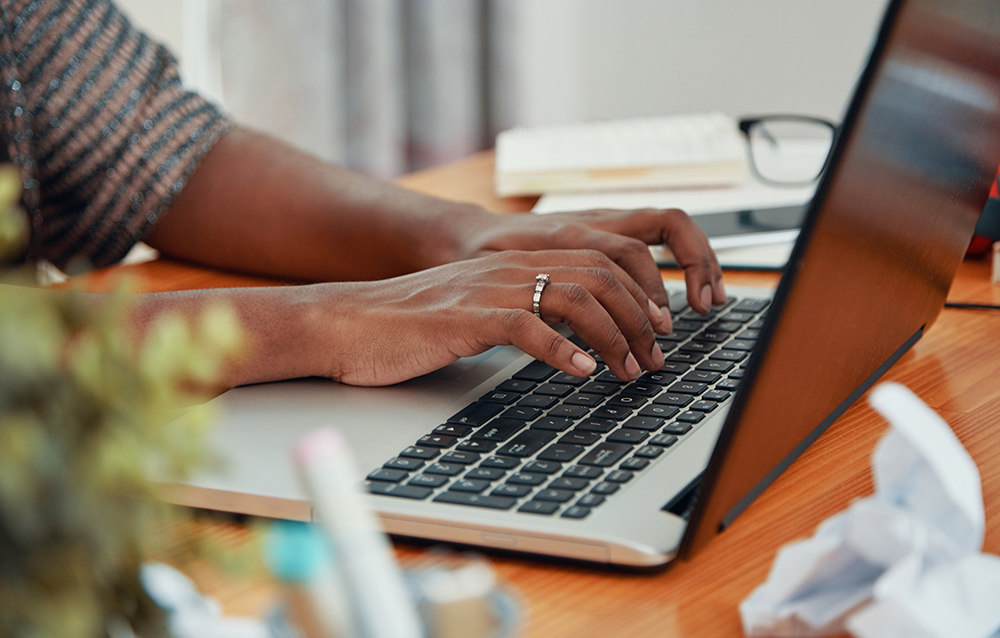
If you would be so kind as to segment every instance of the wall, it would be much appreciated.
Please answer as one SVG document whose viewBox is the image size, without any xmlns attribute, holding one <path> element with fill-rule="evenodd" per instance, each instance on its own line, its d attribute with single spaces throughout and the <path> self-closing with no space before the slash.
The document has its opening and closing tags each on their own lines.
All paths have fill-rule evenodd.
<svg viewBox="0 0 1000 638">
<path fill-rule="evenodd" d="M 607 118 L 719 110 L 734 115 L 771 112 L 809 113 L 839 119 L 869 47 L 886 0 L 561 0 L 491 0 L 504 6 L 501 38 L 515 47 L 506 57 L 513 66 L 499 103 L 502 124 L 544 124 Z M 185 77 L 205 87 L 204 72 L 183 58 L 182 51 L 198 51 L 198 16 L 210 0 L 118 0 L 142 26 L 165 40 L 181 58 Z"/>
<path fill-rule="evenodd" d="M 719 110 L 733 115 L 773 112 L 808 113 L 838 119 L 868 52 L 886 1 L 882 0 L 540 0 L 517 0 L 519 39 L 514 106 L 508 117 L 526 125 L 607 118 Z"/>
</svg>

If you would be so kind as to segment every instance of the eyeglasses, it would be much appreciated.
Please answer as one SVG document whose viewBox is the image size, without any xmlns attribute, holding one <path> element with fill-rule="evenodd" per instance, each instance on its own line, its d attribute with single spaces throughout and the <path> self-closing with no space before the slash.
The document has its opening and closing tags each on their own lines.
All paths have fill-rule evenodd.
<svg viewBox="0 0 1000 638">
<path fill-rule="evenodd" d="M 772 115 L 743 119 L 739 123 L 739 128 L 747 138 L 750 167 L 757 178 L 763 182 L 778 186 L 799 186 L 809 184 L 817 180 L 828 165 L 831 150 L 839 128 L 827 120 L 807 116 L 789 115 Z"/>
</svg>

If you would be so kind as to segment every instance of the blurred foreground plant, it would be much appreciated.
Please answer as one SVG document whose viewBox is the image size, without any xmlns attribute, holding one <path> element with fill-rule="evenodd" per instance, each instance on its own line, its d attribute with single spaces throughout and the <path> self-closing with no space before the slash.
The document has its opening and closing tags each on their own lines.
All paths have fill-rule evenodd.
<svg viewBox="0 0 1000 638">
<path fill-rule="evenodd" d="M 151 328 L 139 349 L 124 327 L 130 298 L 124 292 L 98 299 L 79 292 L 53 292 L 27 287 L 8 269 L 0 277 L 0 635 L 63 638 L 128 635 L 128 628 L 140 636 L 164 635 L 163 619 L 141 589 L 138 568 L 149 549 L 148 522 L 164 510 L 157 504 L 155 480 L 177 480 L 206 460 L 205 433 L 209 417 L 203 409 L 183 410 L 203 399 L 192 388 L 206 386 L 217 378 L 223 358 L 235 351 L 240 334 L 234 314 L 226 307 L 208 308 L 193 327 L 181 317 L 163 316 Z M 27 223 L 17 206 L 20 180 L 15 169 L 0 168 L 0 264 L 23 251 Z"/>
</svg>

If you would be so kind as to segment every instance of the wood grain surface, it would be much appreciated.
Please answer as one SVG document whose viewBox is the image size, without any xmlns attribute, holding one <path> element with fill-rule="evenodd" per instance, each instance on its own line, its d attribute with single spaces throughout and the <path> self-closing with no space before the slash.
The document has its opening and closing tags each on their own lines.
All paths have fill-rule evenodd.
<svg viewBox="0 0 1000 638">
<path fill-rule="evenodd" d="M 646 636 L 741 637 L 737 604 L 764 580 L 777 549 L 786 542 L 810 535 L 821 521 L 872 491 L 869 455 L 887 426 L 862 400 L 852 407 L 739 518 L 734 525 L 694 558 L 655 574 L 638 574 L 541 559 L 491 554 L 490 558 L 504 585 L 518 594 L 524 616 L 523 635 L 533 637 Z M 925 336 L 884 377 L 907 385 L 948 421 L 979 466 L 983 482 L 987 528 L 985 551 L 1000 554 L 1000 310 L 945 309 Z M 449 165 L 405 176 L 397 182 L 414 190 L 480 204 L 495 212 L 514 213 L 530 210 L 534 198 L 496 199 L 492 194 L 493 154 L 486 152 Z M 178 546 L 164 550 L 164 558 L 185 568 L 207 592 L 219 598 L 228 614 L 264 615 L 277 599 L 279 592 L 260 567 L 227 575 L 216 567 L 185 561 Z M 144 264 L 110 269 L 89 276 L 85 284 L 99 290 L 124 273 L 139 280 L 145 291 L 274 283 L 233 273 L 220 273 L 162 259 Z M 950 293 L 950 301 L 1000 304 L 1000 287 L 991 285 L 986 261 L 964 261 Z M 251 523 L 205 518 L 184 523 L 182 531 L 230 548 L 255 548 Z M 731 272 L 725 276 L 728 284 L 774 287 L 778 276 L 769 273 Z M 419 560 L 426 550 L 418 545 L 396 544 L 403 565 Z M 680 278 L 676 271 L 664 271 L 664 277 Z"/>
</svg>

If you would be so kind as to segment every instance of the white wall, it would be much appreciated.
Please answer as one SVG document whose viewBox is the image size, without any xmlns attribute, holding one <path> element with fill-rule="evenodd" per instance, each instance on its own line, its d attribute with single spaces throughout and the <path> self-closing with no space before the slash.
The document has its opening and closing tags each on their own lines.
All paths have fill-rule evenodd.
<svg viewBox="0 0 1000 638">
<path fill-rule="evenodd" d="M 516 105 L 509 117 L 528 125 L 607 118 L 720 110 L 733 115 L 772 112 L 806 113 L 839 119 L 875 34 L 886 0 L 499 0 L 520 3 L 516 9 L 519 34 L 517 84 L 511 87 Z"/>
<path fill-rule="evenodd" d="M 514 31 L 505 38 L 515 42 L 510 85 L 504 89 L 503 119 L 510 124 L 547 124 L 609 118 L 719 110 L 734 115 L 771 112 L 809 113 L 839 119 L 874 35 L 886 0 L 493 0 L 505 5 L 504 28 Z M 202 85 L 195 60 L 184 60 L 183 51 L 193 51 L 191 19 L 208 0 L 118 0 L 138 24 L 166 42 L 181 59 L 185 78 Z M 182 18 L 182 9 L 188 12 L 188 24 Z"/>
</svg>

